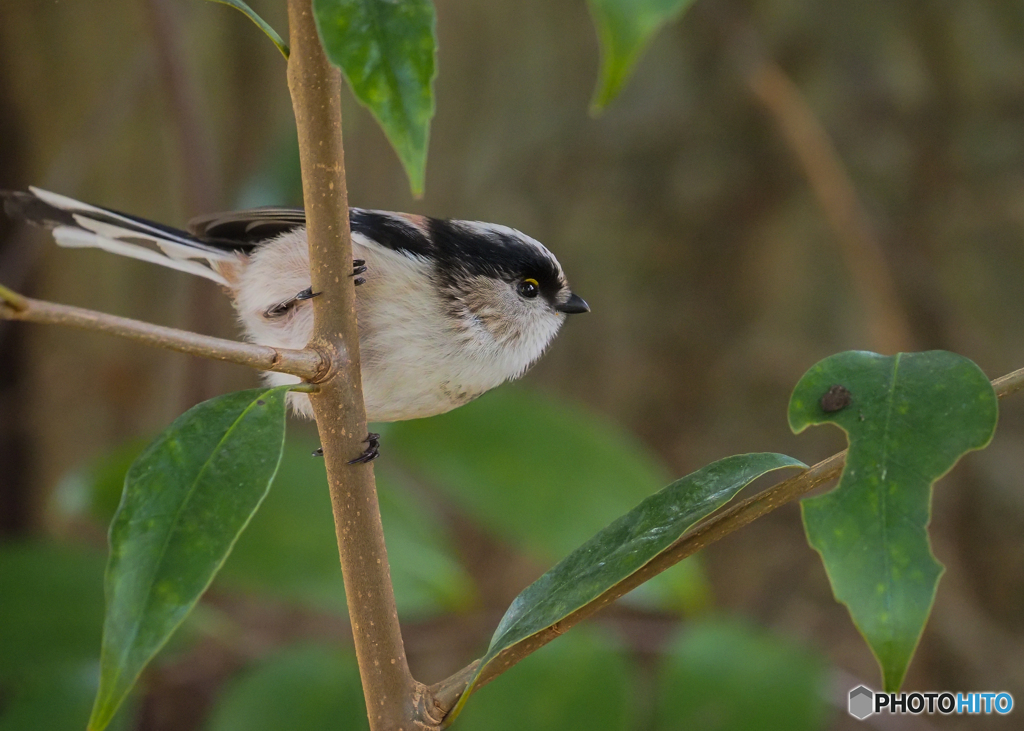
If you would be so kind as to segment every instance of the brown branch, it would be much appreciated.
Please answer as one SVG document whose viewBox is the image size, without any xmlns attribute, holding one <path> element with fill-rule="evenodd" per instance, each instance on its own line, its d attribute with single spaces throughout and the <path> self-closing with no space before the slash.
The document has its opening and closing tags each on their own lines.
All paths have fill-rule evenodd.
<svg viewBox="0 0 1024 731">
<path fill-rule="evenodd" d="M 410 676 L 401 635 L 387 558 L 372 465 L 348 465 L 347 461 L 360 455 L 367 429 L 360 373 L 359 348 L 341 124 L 340 72 L 331 66 L 322 49 L 309 0 L 288 0 L 291 52 L 288 64 L 288 83 L 296 119 L 309 240 L 312 287 L 324 295 L 315 299 L 313 345 L 329 355 L 333 368 L 311 399 L 324 451 L 350 619 L 371 731 L 411 729 L 412 706 L 420 688 Z"/>
<path fill-rule="evenodd" d="M 327 363 L 320 353 L 312 349 L 293 350 L 246 343 L 203 335 L 76 307 L 52 303 L 24 297 L 0 286 L 0 319 L 59 325 L 111 334 L 147 345 L 263 370 L 292 374 L 315 383 L 327 370 Z"/>
<path fill-rule="evenodd" d="M 503 651 L 488 664 L 471 692 L 475 691 L 566 631 L 678 562 L 759 518 L 839 476 L 844 468 L 847 451 L 832 456 L 800 474 L 785 480 L 710 517 L 621 583 L 616 585 L 594 600 L 550 627 Z M 426 689 L 435 714 L 443 718 L 454 707 L 479 668 L 479 659 L 448 678 Z M 1024 389 L 1024 368 L 991 381 L 999 399 Z"/>
</svg>

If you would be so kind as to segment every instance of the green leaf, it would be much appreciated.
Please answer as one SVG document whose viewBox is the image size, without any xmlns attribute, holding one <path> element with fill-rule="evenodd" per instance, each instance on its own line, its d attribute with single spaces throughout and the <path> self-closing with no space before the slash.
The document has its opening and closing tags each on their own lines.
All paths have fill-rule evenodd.
<svg viewBox="0 0 1024 731">
<path fill-rule="evenodd" d="M 802 512 L 809 543 L 820 553 L 837 599 L 845 605 L 881 666 L 886 691 L 898 691 L 928 617 L 943 568 L 932 553 L 927 532 L 932 484 L 951 469 L 964 453 L 985 447 L 993 436 L 998 414 L 997 398 L 988 380 L 976 365 L 964 357 L 941 351 L 886 356 L 865 352 L 845 352 L 820 361 L 805 374 L 795 388 L 789 407 L 789 424 L 796 434 L 813 424 L 832 423 L 846 431 L 851 446 L 838 488 L 828 494 L 802 500 Z"/>
<path fill-rule="evenodd" d="M 746 485 L 766 473 L 786 467 L 806 467 L 801 462 L 784 455 L 769 453 L 734 455 L 713 463 L 673 483 L 643 501 L 631 511 L 606 527 L 528 587 L 514 600 L 499 624 L 477 672 L 453 711 L 453 719 L 465 703 L 476 680 L 489 663 L 502 651 L 553 625 L 623 581 L 668 548 L 697 522 L 728 502 Z"/>
<path fill-rule="evenodd" d="M 671 643 L 659 673 L 655 731 L 688 731 L 692 729 L 727 729 L 731 731 L 813 731 L 826 728 L 828 713 L 828 681 L 824 659 L 783 638 L 732 620 L 719 619 L 691 621 L 677 640 Z"/>
<path fill-rule="evenodd" d="M 631 74 L 642 53 L 660 28 L 668 22 L 681 15 L 692 4 L 694 0 L 588 0 L 602 49 L 602 57 L 600 77 L 591 106 L 592 113 L 599 113 L 616 97 Z"/>
<path fill-rule="evenodd" d="M 278 33 L 265 21 L 247 4 L 241 0 L 214 0 L 213 1 L 230 6 L 237 9 L 245 15 L 265 33 L 272 41 L 287 61 L 289 57 L 290 51 L 289 47 Z"/>
<path fill-rule="evenodd" d="M 607 419 L 546 394 L 536 394 L 522 387 L 508 386 L 489 393 L 472 403 L 436 418 L 389 424 L 384 443 L 409 471 L 450 498 L 463 511 L 486 529 L 544 566 L 555 562 L 670 481 L 670 471 L 645 445 Z M 696 611 L 710 602 L 710 589 L 697 560 L 687 559 L 671 572 L 666 572 L 639 589 L 632 601 L 672 611 Z"/>
<path fill-rule="evenodd" d="M 369 727 L 356 659 L 351 653 L 319 646 L 294 646 L 278 652 L 244 671 L 230 681 L 221 693 L 205 727 L 206 731 L 319 731 L 326 729 L 343 729 L 355 731 Z"/>
<path fill-rule="evenodd" d="M 562 731 L 569 729 L 585 729 L 589 731 L 625 731 L 633 726 L 635 701 L 631 692 L 636 670 L 612 639 L 595 627 L 580 627 L 534 654 L 505 673 L 500 680 L 476 695 L 473 703 L 460 717 L 456 728 L 462 731 Z"/>
<path fill-rule="evenodd" d="M 435 12 L 431 0 L 313 0 L 314 15 L 324 48 L 330 61 L 341 69 L 358 100 L 369 109 L 381 126 L 406 170 L 414 196 L 419 197 L 423 193 L 430 120 L 434 113 L 433 81 L 435 76 Z"/>
<path fill-rule="evenodd" d="M 204 592 L 268 490 L 280 460 L 284 437 L 285 395 L 290 386 L 235 392 L 197 405 L 176 420 L 135 462 L 127 474 L 122 500 L 110 529 L 110 554 L 106 571 L 105 588 L 107 609 L 103 632 L 100 684 L 89 725 L 91 731 L 103 730 L 147 663 L 174 632 Z"/>
</svg>

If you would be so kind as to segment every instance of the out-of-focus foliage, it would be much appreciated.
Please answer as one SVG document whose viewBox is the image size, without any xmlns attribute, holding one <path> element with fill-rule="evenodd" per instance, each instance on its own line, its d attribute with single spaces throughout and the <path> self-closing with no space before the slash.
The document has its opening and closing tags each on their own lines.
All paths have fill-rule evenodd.
<svg viewBox="0 0 1024 731">
<path fill-rule="evenodd" d="M 103 613 L 103 555 L 99 552 L 49 544 L 21 542 L 0 545 L 0 689 L 0 730 L 48 729 L 66 731 L 83 728 L 98 687 L 98 660 Z M 131 713 L 121 712 L 110 728 L 128 729 Z"/>
<path fill-rule="evenodd" d="M 508 386 L 438 418 L 391 424 L 385 431 L 387 443 L 413 475 L 457 503 L 460 509 L 505 541 L 534 556 L 541 565 L 549 565 L 563 558 L 599 531 L 669 482 L 668 470 L 634 436 L 580 408 L 550 396 Z M 694 611 L 708 603 L 708 589 L 696 562 L 686 562 L 638 590 L 636 600 L 669 608 Z"/>
<path fill-rule="evenodd" d="M 287 648 L 269 656 L 242 671 L 225 686 L 205 726 L 206 731 L 318 731 L 335 728 L 357 731 L 369 728 L 356 660 L 350 651 L 311 645 L 301 645 Z"/>
<path fill-rule="evenodd" d="M 885 356 L 867 352 L 850 352 L 833 355 L 812 367 L 796 386 L 789 407 L 790 428 L 799 433 L 813 424 L 833 423 L 847 432 L 850 448 L 839 486 L 827 494 L 803 500 L 801 504 L 808 540 L 821 555 L 837 599 L 846 605 L 881 666 L 885 690 L 898 692 L 931 610 L 943 568 L 932 552 L 927 527 L 931 517 L 932 485 L 968 451 L 981 449 L 992 440 L 998 416 L 997 396 L 984 373 L 968 358 L 942 351 Z"/>
<path fill-rule="evenodd" d="M 654 727 L 658 731 L 682 731 L 695 728 L 726 731 L 812 731 L 823 728 L 829 714 L 827 697 L 828 689 L 821 658 L 778 637 L 733 620 L 718 619 L 689 625 L 671 644 L 659 670 L 657 718 Z"/>
<path fill-rule="evenodd" d="M 600 76 L 591 105 L 592 111 L 601 112 L 619 93 L 631 74 L 642 53 L 665 23 L 680 15 L 692 4 L 693 0 L 588 0 L 600 41 L 602 58 Z"/>
<path fill-rule="evenodd" d="M 340 580 L 336 537 L 323 459 L 310 454 L 319 444 L 313 439 L 290 438 L 277 479 L 268 499 L 237 544 L 221 575 L 224 587 L 266 592 L 345 616 L 345 591 Z M 475 601 L 473 586 L 458 561 L 448 529 L 423 499 L 388 477 L 386 469 L 377 470 L 377 484 L 397 604 L 402 618 L 421 618 L 471 607 Z"/>
<path fill-rule="evenodd" d="M 626 731 L 637 722 L 634 699 L 636 669 L 632 660 L 626 657 L 606 633 L 584 628 L 573 631 L 526 659 L 495 682 L 479 691 L 456 721 L 456 728 L 466 731 L 515 731 L 526 728 L 548 731 L 576 728 L 598 731 Z"/>
</svg>

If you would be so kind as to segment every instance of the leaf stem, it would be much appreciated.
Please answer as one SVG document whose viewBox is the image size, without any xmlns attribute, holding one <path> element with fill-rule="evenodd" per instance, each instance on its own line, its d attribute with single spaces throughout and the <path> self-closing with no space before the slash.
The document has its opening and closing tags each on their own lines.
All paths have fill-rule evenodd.
<svg viewBox="0 0 1024 731">
<path fill-rule="evenodd" d="M 413 706 L 421 688 L 411 677 L 399 626 L 381 522 L 372 464 L 350 465 L 348 461 L 362 454 L 367 428 L 361 381 L 354 284 L 351 275 L 352 257 L 342 139 L 339 71 L 330 65 L 322 49 L 309 0 L 287 0 L 291 52 L 288 63 L 288 80 L 297 126 L 310 255 L 312 287 L 324 296 L 314 299 L 314 332 L 311 344 L 329 355 L 333 368 L 311 398 L 324 451 L 348 606 L 371 731 L 393 731 L 399 728 L 412 729 Z"/>
<path fill-rule="evenodd" d="M 18 320 L 37 323 L 61 325 L 92 331 L 103 332 L 152 346 L 263 370 L 287 373 L 315 382 L 327 372 L 328 364 L 320 352 L 313 349 L 293 350 L 246 343 L 203 335 L 86 309 L 27 298 L 0 285 L 0 319 Z"/>
<path fill-rule="evenodd" d="M 16 312 L 22 312 L 28 307 L 28 299 L 5 287 L 0 284 L 0 301 L 10 309 Z M 14 319 L 8 315 L 4 315 L 5 319 Z"/>
</svg>

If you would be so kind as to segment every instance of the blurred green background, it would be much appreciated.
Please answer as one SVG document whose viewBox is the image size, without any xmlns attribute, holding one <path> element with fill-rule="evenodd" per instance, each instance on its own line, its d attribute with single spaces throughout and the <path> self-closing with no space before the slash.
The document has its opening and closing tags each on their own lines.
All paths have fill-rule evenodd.
<svg viewBox="0 0 1024 731">
<path fill-rule="evenodd" d="M 1024 365 L 1024 5 L 1006 0 L 840 4 L 703 0 L 656 39 L 621 97 L 597 120 L 586 114 L 598 66 L 598 44 L 583 0 L 465 3 L 438 0 L 439 74 L 425 198 L 412 201 L 402 169 L 371 117 L 346 94 L 343 103 L 350 198 L 353 205 L 507 223 L 548 244 L 593 312 L 571 322 L 527 378 L 447 416 L 388 427 L 378 470 L 387 536 L 412 669 L 419 681 L 435 682 L 480 654 L 509 600 L 565 552 L 670 479 L 734 452 L 781 451 L 811 463 L 844 446 L 838 430 L 789 435 L 784 414 L 790 390 L 807 366 L 840 349 L 946 349 L 965 354 L 993 377 Z M 193 0 L 108 0 L 76 3 L 5 0 L 0 15 L 0 188 L 41 187 L 178 226 L 198 213 L 247 205 L 299 204 L 297 156 L 283 59 L 251 23 L 224 6 Z M 861 682 L 878 687 L 877 668 L 803 537 L 797 506 L 789 505 L 722 541 L 518 666 L 472 699 L 458 727 L 558 729 L 863 729 L 845 713 L 846 691 Z M 256 382 L 252 373 L 91 334 L 0 321 L 0 729 L 82 729 L 94 687 L 101 618 L 104 533 L 123 471 L 137 448 L 197 401 Z M 316 434 L 293 421 L 282 475 L 212 591 L 148 673 L 118 722 L 124 729 L 347 728 L 362 718 L 321 463 L 309 458 Z M 1024 699 L 1024 450 L 1024 399 L 1006 400 L 993 446 L 968 457 L 936 489 L 932 542 L 946 574 L 905 688 L 921 690 L 1004 690 Z M 238 334 L 228 302 L 209 282 L 97 252 L 59 250 L 43 233 L 0 220 L 0 282 L 28 295 L 229 337 Z M 1019 728 L 1013 716 L 903 719 L 907 729 Z M 254 0 L 252 6 L 284 33 L 283 2 Z"/>
</svg>

